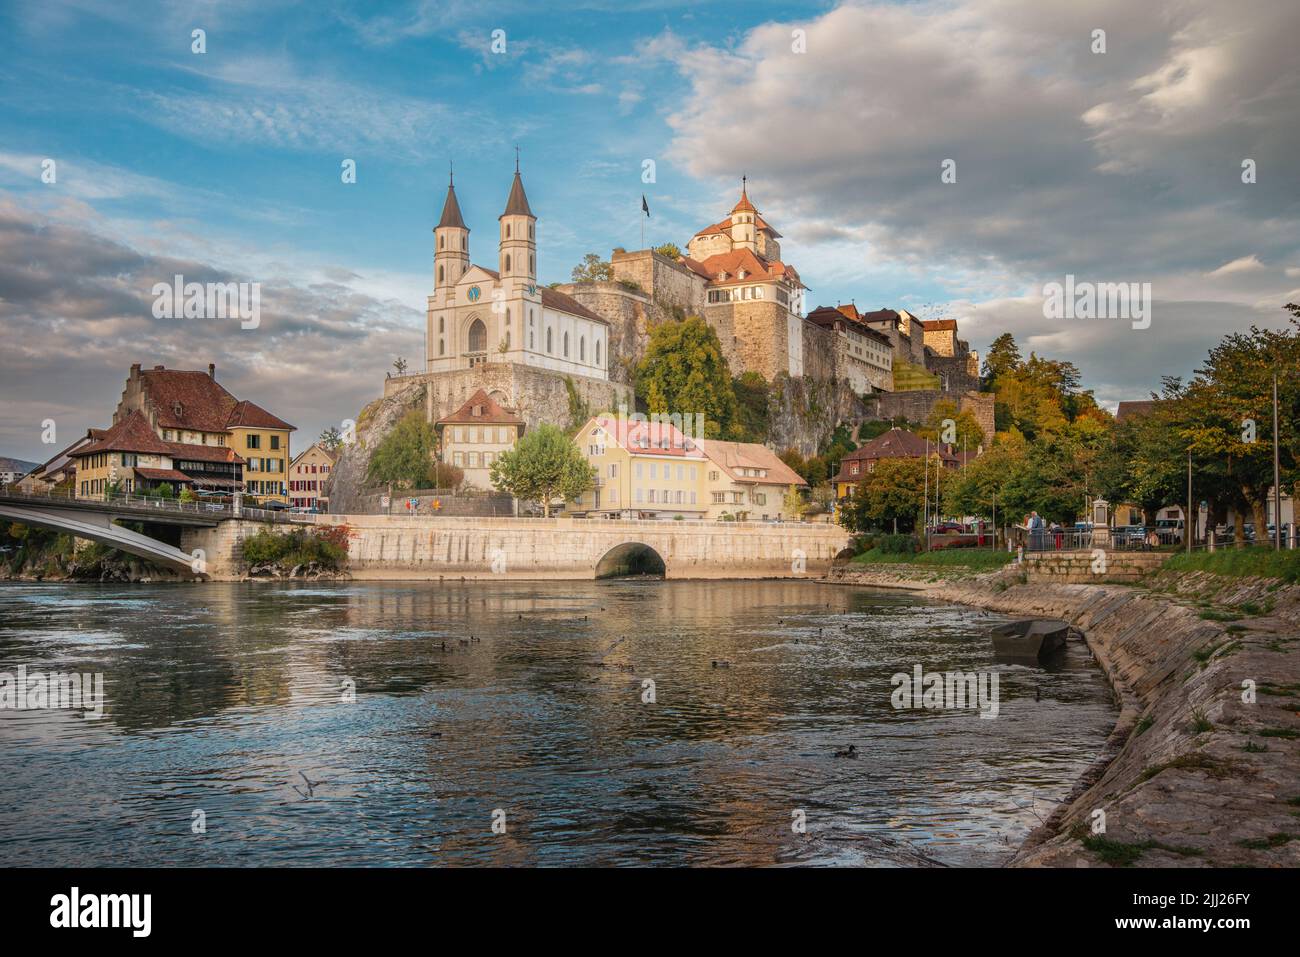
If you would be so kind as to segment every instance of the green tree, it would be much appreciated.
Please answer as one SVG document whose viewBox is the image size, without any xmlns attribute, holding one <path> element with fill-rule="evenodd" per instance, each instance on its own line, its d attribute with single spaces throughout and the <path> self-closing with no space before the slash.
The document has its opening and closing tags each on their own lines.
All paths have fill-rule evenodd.
<svg viewBox="0 0 1300 957">
<path fill-rule="evenodd" d="M 1002 333 L 992 342 L 986 355 L 982 372 L 984 389 L 993 389 L 999 377 L 1007 373 L 1016 371 L 1021 365 L 1021 355 L 1013 337 L 1010 333 Z"/>
<path fill-rule="evenodd" d="M 682 252 L 676 244 L 669 242 L 657 247 L 655 247 L 653 251 L 665 257 L 675 261 L 682 256 Z"/>
<path fill-rule="evenodd" d="M 650 335 L 645 354 L 637 369 L 637 394 L 651 413 L 681 414 L 683 419 L 703 412 L 706 438 L 719 438 L 730 433 L 739 411 L 727 364 L 715 331 L 701 317 L 693 316 L 680 321 L 665 321 L 654 327 Z"/>
<path fill-rule="evenodd" d="M 915 430 L 917 434 L 934 442 L 940 442 L 945 431 L 944 424 L 945 420 L 953 420 L 954 449 L 960 450 L 964 447 L 973 452 L 985 441 L 985 436 L 976 416 L 970 409 L 962 410 L 955 401 L 944 399 L 935 403 L 924 425 Z"/>
<path fill-rule="evenodd" d="M 864 475 L 852 494 L 841 506 L 838 518 L 841 525 L 853 531 L 885 530 L 893 532 L 896 524 L 898 532 L 911 532 L 918 526 L 924 508 L 926 481 L 924 460 L 918 458 L 879 459 L 872 469 Z"/>
<path fill-rule="evenodd" d="M 422 410 L 412 409 L 406 413 L 376 447 L 370 460 L 367 476 L 370 482 L 376 484 L 391 483 L 404 488 L 426 487 L 430 484 L 437 451 L 437 437 L 433 426 L 427 422 Z"/>
<path fill-rule="evenodd" d="M 324 448 L 332 452 L 340 448 L 343 444 L 342 436 L 338 428 L 331 426 L 324 429 L 321 433 L 318 440 L 319 444 Z"/>
<path fill-rule="evenodd" d="M 585 255 L 581 263 L 573 268 L 571 274 L 572 282 L 581 283 L 612 280 L 613 276 L 611 264 L 601 258 L 598 254 L 593 252 Z"/>
<path fill-rule="evenodd" d="M 542 424 L 519 439 L 514 449 L 500 454 L 492 463 L 490 474 L 493 486 L 522 500 L 537 500 L 541 502 L 545 515 L 549 518 L 552 501 L 556 498 L 573 501 L 594 485 L 594 471 L 575 443 L 560 429 L 548 424 Z"/>
<path fill-rule="evenodd" d="M 730 436 L 734 441 L 761 443 L 767 441 L 769 425 L 769 402 L 770 386 L 760 374 L 748 370 L 733 381 L 732 386 L 737 402 L 737 417 L 733 425 Z"/>
</svg>

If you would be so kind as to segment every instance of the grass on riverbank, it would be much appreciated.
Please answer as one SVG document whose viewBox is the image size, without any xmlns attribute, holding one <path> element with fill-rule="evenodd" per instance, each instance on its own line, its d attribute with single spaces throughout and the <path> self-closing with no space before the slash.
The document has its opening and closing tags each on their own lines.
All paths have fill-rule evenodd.
<svg viewBox="0 0 1300 957">
<path fill-rule="evenodd" d="M 1252 577 L 1273 578 L 1291 584 L 1300 583 L 1300 549 L 1277 551 L 1264 547 L 1253 547 L 1244 549 L 1221 549 L 1212 553 L 1200 551 L 1191 554 L 1181 553 L 1172 556 L 1163 565 L 1164 569 L 1179 571 L 1203 571 L 1231 577 Z"/>
<path fill-rule="evenodd" d="M 987 549 L 948 549 L 919 553 L 903 553 L 883 552 L 876 547 L 853 557 L 851 561 L 858 564 L 892 564 L 915 565 L 933 568 L 970 568 L 978 570 L 995 570 L 1014 560 L 1015 554 Z"/>
</svg>

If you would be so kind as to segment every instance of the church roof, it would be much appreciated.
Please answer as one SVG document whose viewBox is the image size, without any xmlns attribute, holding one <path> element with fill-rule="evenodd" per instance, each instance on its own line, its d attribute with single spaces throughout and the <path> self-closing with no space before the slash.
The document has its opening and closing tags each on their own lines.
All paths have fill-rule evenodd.
<svg viewBox="0 0 1300 957">
<path fill-rule="evenodd" d="M 453 186 L 449 185 L 440 220 L 435 228 L 453 227 L 467 229 L 458 202 Z"/>
<path fill-rule="evenodd" d="M 530 208 L 522 183 L 519 171 L 516 170 L 507 203 L 502 216 L 513 215 L 523 215 L 535 218 Z"/>
<path fill-rule="evenodd" d="M 543 286 L 539 288 L 543 307 L 548 308 L 593 320 L 608 325 L 608 320 L 592 311 L 570 296 L 555 289 Z"/>
</svg>

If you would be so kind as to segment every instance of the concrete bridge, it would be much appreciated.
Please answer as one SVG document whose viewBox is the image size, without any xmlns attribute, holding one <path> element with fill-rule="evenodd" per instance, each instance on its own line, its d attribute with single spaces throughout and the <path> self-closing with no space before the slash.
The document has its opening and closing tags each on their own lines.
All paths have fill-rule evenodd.
<svg viewBox="0 0 1300 957">
<path fill-rule="evenodd" d="M 618 521 L 565 518 L 499 518 L 362 515 L 309 515 L 317 525 L 346 525 L 349 530 L 349 574 L 359 580 L 518 579 L 590 579 L 622 574 L 661 574 L 668 578 L 822 577 L 848 541 L 848 534 L 836 525 L 804 523 L 749 523 L 678 521 Z M 256 523 L 231 519 L 212 529 L 186 529 L 182 546 L 205 550 L 209 574 L 219 578 L 243 576 L 244 572 L 237 543 L 256 530 Z"/>
<path fill-rule="evenodd" d="M 283 520 L 283 516 L 269 516 L 259 511 L 237 510 L 230 506 L 122 495 L 101 499 L 87 499 L 51 492 L 27 493 L 12 487 L 0 488 L 0 518 L 104 544 L 168 568 L 202 577 L 206 575 L 206 555 L 194 553 L 192 545 L 187 547 L 186 532 L 195 529 L 213 529 L 239 515 L 260 516 L 261 520 Z M 118 520 L 142 524 L 143 532 L 117 524 Z"/>
<path fill-rule="evenodd" d="M 270 525 L 347 526 L 349 542 L 348 572 L 356 579 L 394 580 L 481 579 L 588 579 L 642 573 L 674 578 L 818 577 L 824 575 L 849 538 L 845 530 L 831 524 L 674 521 L 619 521 L 566 518 L 507 518 L 364 515 L 292 515 L 225 506 L 120 496 L 107 500 L 92 500 L 0 490 L 0 517 L 102 543 L 179 571 L 220 579 L 241 579 L 248 571 L 242 556 L 242 540 Z M 118 520 L 142 524 L 144 533 L 114 523 Z"/>
</svg>

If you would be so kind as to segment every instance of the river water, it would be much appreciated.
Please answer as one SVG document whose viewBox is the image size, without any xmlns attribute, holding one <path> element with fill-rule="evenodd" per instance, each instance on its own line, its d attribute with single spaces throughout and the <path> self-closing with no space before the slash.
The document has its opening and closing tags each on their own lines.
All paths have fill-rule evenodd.
<svg viewBox="0 0 1300 957">
<path fill-rule="evenodd" d="M 0 852 L 11 865 L 889 865 L 1001 863 L 1097 756 L 1117 714 L 1104 678 L 1079 644 L 1051 669 L 995 662 L 986 631 L 1002 618 L 901 593 L 803 582 L 673 582 L 625 579 L 605 582 L 123 585 L 8 584 L 0 587 L 0 672 L 100 672 L 104 675 L 105 714 L 96 721 L 69 710 L 0 710 Z M 890 675 L 930 669 L 997 672 L 999 716 L 981 720 L 976 710 L 894 710 Z M 833 756 L 852 742 L 857 760 Z"/>
</svg>

